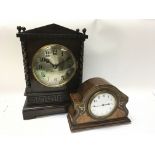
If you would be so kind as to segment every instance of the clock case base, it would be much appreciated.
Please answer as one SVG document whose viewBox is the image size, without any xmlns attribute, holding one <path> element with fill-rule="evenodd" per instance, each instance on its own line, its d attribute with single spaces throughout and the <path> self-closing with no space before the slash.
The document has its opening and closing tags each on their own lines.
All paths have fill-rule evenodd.
<svg viewBox="0 0 155 155">
<path fill-rule="evenodd" d="M 34 119 L 34 118 L 43 116 L 55 114 L 66 113 L 67 111 L 67 110 L 69 103 L 65 103 L 62 105 L 57 105 L 45 104 L 47 105 L 43 104 L 37 104 L 39 105 L 33 104 L 33 105 L 28 103 L 26 99 L 25 104 L 23 108 L 23 119 L 25 120 Z"/>
<path fill-rule="evenodd" d="M 97 122 L 84 123 L 80 124 L 73 124 L 71 120 L 69 113 L 67 116 L 70 128 L 71 131 L 74 132 L 85 130 L 88 129 L 86 130 L 90 129 L 104 126 L 118 125 L 119 124 L 129 123 L 132 121 L 127 117 L 120 118 L 118 119 L 108 120 Z"/>
</svg>

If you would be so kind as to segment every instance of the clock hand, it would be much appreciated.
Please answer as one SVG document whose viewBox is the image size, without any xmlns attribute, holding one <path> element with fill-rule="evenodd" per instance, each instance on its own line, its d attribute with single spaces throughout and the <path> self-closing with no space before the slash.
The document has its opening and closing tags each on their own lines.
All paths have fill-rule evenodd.
<svg viewBox="0 0 155 155">
<path fill-rule="evenodd" d="M 57 65 L 60 67 L 60 70 L 64 69 L 68 69 L 66 68 L 70 67 L 70 62 L 69 64 L 66 62 L 72 58 L 69 57 Z M 72 65 L 72 64 L 71 63 L 71 65 Z"/>
<path fill-rule="evenodd" d="M 43 59 L 47 62 L 45 63 L 49 63 L 54 67 L 52 68 L 56 69 L 58 65 L 54 65 L 49 59 L 45 58 Z"/>
<path fill-rule="evenodd" d="M 101 107 L 99 106 L 95 106 L 95 105 L 92 107 Z"/>
<path fill-rule="evenodd" d="M 54 65 L 49 59 L 45 58 L 44 59 L 46 63 L 51 63 L 49 64 Z"/>
<path fill-rule="evenodd" d="M 103 106 L 110 105 L 109 103 L 105 104 L 104 104 L 97 106 L 94 105 L 93 107 L 99 107 Z"/>
<path fill-rule="evenodd" d="M 108 104 L 103 104 L 100 106 L 110 105 L 110 103 L 106 103 Z"/>
<path fill-rule="evenodd" d="M 70 57 L 66 57 L 68 58 L 66 59 L 57 65 L 61 65 L 64 64 L 68 59 L 69 61 Z"/>
</svg>

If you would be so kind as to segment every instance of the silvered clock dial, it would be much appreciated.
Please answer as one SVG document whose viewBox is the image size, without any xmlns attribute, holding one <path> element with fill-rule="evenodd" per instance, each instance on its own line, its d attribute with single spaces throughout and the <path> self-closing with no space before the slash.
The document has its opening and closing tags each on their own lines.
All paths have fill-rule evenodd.
<svg viewBox="0 0 155 155">
<path fill-rule="evenodd" d="M 32 63 L 32 68 L 33 74 L 37 81 L 42 84 L 48 87 L 60 87 L 64 85 L 69 82 L 74 75 L 76 71 L 77 67 L 77 63 L 75 58 L 72 53 L 67 47 L 57 44 L 49 44 L 51 45 L 46 45 L 40 48 L 36 53 L 33 58 Z"/>
</svg>

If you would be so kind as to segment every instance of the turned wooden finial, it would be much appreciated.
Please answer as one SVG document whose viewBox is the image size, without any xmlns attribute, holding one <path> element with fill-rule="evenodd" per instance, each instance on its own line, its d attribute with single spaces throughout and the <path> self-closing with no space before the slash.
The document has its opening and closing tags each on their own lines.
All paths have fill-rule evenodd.
<svg viewBox="0 0 155 155">
<path fill-rule="evenodd" d="M 25 32 L 26 28 L 24 27 L 22 27 L 23 32 Z"/>
<path fill-rule="evenodd" d="M 26 30 L 26 28 L 25 27 L 17 26 L 18 33 L 21 33 L 21 31 L 25 32 Z"/>
<path fill-rule="evenodd" d="M 83 34 L 86 34 L 86 28 L 85 28 L 82 30 Z"/>
<path fill-rule="evenodd" d="M 22 29 L 22 27 L 21 26 L 17 26 L 18 33 L 20 33 Z"/>
</svg>

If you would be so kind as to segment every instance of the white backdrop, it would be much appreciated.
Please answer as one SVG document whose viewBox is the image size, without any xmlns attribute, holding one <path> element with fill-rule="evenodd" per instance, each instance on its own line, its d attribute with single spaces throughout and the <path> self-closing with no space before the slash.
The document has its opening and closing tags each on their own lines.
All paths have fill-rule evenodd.
<svg viewBox="0 0 155 155">
<path fill-rule="evenodd" d="M 52 20 L 36 21 L 30 22 L 17 20 L 18 22 L 13 22 L 0 24 L 0 72 L 1 70 L 0 82 L 0 143 L 2 147 L 0 151 L 6 154 L 44 154 L 42 153 L 48 154 L 55 153 L 62 154 L 71 152 L 75 154 L 104 154 L 125 154 L 143 153 L 148 154 L 155 153 L 153 144 L 155 137 L 155 73 L 154 69 L 155 63 L 155 20 L 72 20 L 68 21 L 60 20 Z M 19 38 L 16 38 L 16 28 L 17 24 L 24 26 L 28 29 L 37 27 L 53 23 L 53 22 L 73 29 L 86 27 L 89 37 L 85 43 L 84 66 L 84 74 L 83 81 L 92 77 L 103 77 L 116 86 L 127 95 L 129 96 L 129 101 L 127 105 L 132 123 L 128 125 L 109 127 L 86 131 L 73 134 L 70 132 L 66 116 L 66 114 L 50 116 L 26 121 L 23 121 L 22 116 L 22 109 L 25 98 L 23 95 L 25 86 L 21 48 Z"/>
</svg>

